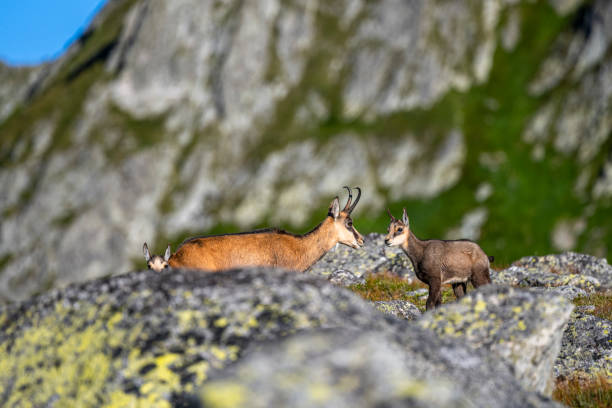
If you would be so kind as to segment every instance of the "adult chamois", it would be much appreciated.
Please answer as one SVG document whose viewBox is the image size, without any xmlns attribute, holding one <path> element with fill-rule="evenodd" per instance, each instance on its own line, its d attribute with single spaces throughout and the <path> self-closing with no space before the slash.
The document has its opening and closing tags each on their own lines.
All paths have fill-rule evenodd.
<svg viewBox="0 0 612 408">
<path fill-rule="evenodd" d="M 329 207 L 327 217 L 311 231 L 303 235 L 297 235 L 277 229 L 266 229 L 249 232 L 192 238 L 184 241 L 170 257 L 168 263 L 171 268 L 194 268 L 209 271 L 217 271 L 240 267 L 264 266 L 277 267 L 303 272 L 317 261 L 338 243 L 357 248 L 363 245 L 363 238 L 353 225 L 350 215 L 359 201 L 362 190 L 357 186 L 358 195 L 352 204 L 352 190 L 345 186 L 349 194 L 345 207 L 340 211 L 339 197 L 335 197 Z"/>
<path fill-rule="evenodd" d="M 398 220 L 387 210 L 391 220 L 385 242 L 386 246 L 400 246 L 412 262 L 417 277 L 429 286 L 429 294 L 426 304 L 426 309 L 429 310 L 441 304 L 441 285 L 450 283 L 457 299 L 461 298 L 466 292 L 468 280 L 476 288 L 485 284 L 491 283 L 489 272 L 490 262 L 493 262 L 493 257 L 488 257 L 477 243 L 467 240 L 419 240 L 409 228 L 409 220 L 404 207 L 402 220 Z"/>
</svg>

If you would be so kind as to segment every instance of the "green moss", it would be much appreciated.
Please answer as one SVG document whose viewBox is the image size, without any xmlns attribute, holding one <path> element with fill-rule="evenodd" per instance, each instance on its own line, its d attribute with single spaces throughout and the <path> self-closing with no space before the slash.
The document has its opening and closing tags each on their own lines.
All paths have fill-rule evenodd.
<svg viewBox="0 0 612 408">
<path fill-rule="evenodd" d="M 67 210 L 60 216 L 59 216 L 52 221 L 52 224 L 57 227 L 65 227 L 70 225 L 77 218 L 80 213 L 79 211 L 72 209 L 74 210 Z"/>
<path fill-rule="evenodd" d="M 14 255 L 9 253 L 0 257 L 0 275 L 4 269 L 4 267 L 10 263 L 14 259 Z"/>
<path fill-rule="evenodd" d="M 164 125 L 166 117 L 165 113 L 154 116 L 140 119 L 135 118 L 115 105 L 109 107 L 108 113 L 103 124 L 99 125 L 90 135 L 90 141 L 104 147 L 104 151 L 106 156 L 112 164 L 120 163 L 129 156 L 152 146 L 162 141 L 166 137 Z M 122 135 L 111 143 L 107 143 L 105 139 L 108 137 L 108 133 L 116 133 Z"/>
</svg>

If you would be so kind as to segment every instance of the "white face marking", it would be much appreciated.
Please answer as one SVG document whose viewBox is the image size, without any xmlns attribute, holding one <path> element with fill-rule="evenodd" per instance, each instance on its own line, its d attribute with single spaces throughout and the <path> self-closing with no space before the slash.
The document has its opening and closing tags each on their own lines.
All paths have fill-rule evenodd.
<svg viewBox="0 0 612 408">
<path fill-rule="evenodd" d="M 338 238 L 338 241 L 343 244 L 351 247 L 356 249 L 360 247 L 361 245 L 353 232 L 354 228 L 352 225 L 352 220 L 348 219 L 350 223 L 350 228 L 347 224 L 347 218 L 343 219 L 337 219 L 334 223 Z"/>
<path fill-rule="evenodd" d="M 159 272 L 161 271 L 168 266 L 168 263 L 164 261 L 162 257 L 158 256 L 153 256 L 151 260 L 148 263 L 148 267 L 152 270 Z"/>
<path fill-rule="evenodd" d="M 407 227 L 397 221 L 395 221 L 390 224 L 388 229 L 388 233 L 386 237 L 385 242 L 387 246 L 399 246 L 403 244 L 408 238 L 408 233 L 409 231 Z"/>
<path fill-rule="evenodd" d="M 404 241 L 404 236 L 402 235 L 397 235 L 391 239 L 389 247 L 390 246 L 400 246 Z"/>
</svg>

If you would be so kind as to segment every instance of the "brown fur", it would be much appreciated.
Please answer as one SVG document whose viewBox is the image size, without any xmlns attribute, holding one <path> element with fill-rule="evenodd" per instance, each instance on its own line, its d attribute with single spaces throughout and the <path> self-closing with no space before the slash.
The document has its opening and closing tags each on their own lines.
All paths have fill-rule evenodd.
<svg viewBox="0 0 612 408">
<path fill-rule="evenodd" d="M 397 220 L 389 213 L 391 221 L 385 243 L 389 246 L 399 245 L 410 259 L 414 267 L 417 277 L 429 286 L 429 294 L 426 305 L 427 311 L 441 304 L 441 285 L 450 283 L 458 300 L 466 293 L 467 282 L 471 282 L 475 288 L 485 284 L 491 283 L 489 272 L 489 258 L 477 243 L 467 240 L 455 240 L 451 241 L 439 240 L 419 240 L 412 232 L 409 227 L 409 221 L 404 208 L 402 220 Z"/>
<path fill-rule="evenodd" d="M 356 248 L 363 245 L 363 238 L 353 226 L 350 214 L 359 199 L 359 195 L 352 208 L 350 205 L 352 197 L 349 190 L 349 198 L 344 209 L 340 212 L 338 196 L 332 201 L 326 219 L 309 233 L 302 235 L 296 235 L 280 230 L 273 229 L 234 234 L 199 237 L 186 240 L 169 259 L 169 265 L 173 268 L 193 268 L 211 271 L 217 271 L 240 267 L 267 266 L 303 271 L 307 269 L 338 243 L 340 243 Z"/>
</svg>

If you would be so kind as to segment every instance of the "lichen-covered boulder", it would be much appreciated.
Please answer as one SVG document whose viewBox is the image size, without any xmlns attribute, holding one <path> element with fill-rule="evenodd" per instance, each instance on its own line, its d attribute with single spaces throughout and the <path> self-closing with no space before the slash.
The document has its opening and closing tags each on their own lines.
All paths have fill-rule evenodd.
<svg viewBox="0 0 612 408">
<path fill-rule="evenodd" d="M 365 283 L 365 276 L 358 272 L 356 273 L 352 271 L 344 269 L 338 269 L 331 271 L 327 278 L 331 283 L 342 286 L 346 287 L 350 286 L 354 284 L 361 284 Z"/>
<path fill-rule="evenodd" d="M 572 300 L 576 298 L 588 296 L 589 292 L 587 290 L 574 286 L 568 285 L 563 286 L 551 287 L 532 287 L 531 290 L 535 292 L 545 292 L 555 294 L 555 295 L 562 296 L 569 300 Z"/>
<path fill-rule="evenodd" d="M 412 320 L 416 319 L 422 315 L 421 311 L 413 304 L 408 301 L 398 300 L 393 300 L 389 301 L 377 301 L 373 302 L 375 307 L 380 311 L 387 314 L 395 316 L 399 318 L 408 320 Z"/>
<path fill-rule="evenodd" d="M 339 327 L 380 328 L 395 320 L 378 312 L 367 303 L 348 291 L 311 276 L 263 268 L 208 274 L 196 271 L 136 272 L 74 285 L 42 295 L 25 302 L 0 307 L 0 406 L 12 406 L 16 403 L 37 406 L 137 406 L 170 406 L 171 401 L 179 401 L 203 383 L 211 371 L 237 359 L 252 342 L 273 340 L 305 329 Z"/>
<path fill-rule="evenodd" d="M 294 336 L 273 343 L 249 355 L 216 376 L 203 386 L 200 395 L 203 405 L 212 408 L 269 407 L 409 407 L 555 407 L 559 405 L 541 395 L 523 390 L 509 368 L 495 356 L 483 350 L 473 350 L 456 340 L 442 339 L 432 336 L 430 331 L 405 323 L 404 329 L 393 333 L 347 330 L 318 331 Z"/>
<path fill-rule="evenodd" d="M 537 266 L 532 266 L 528 267 L 513 265 L 506 269 L 492 274 L 492 279 L 493 283 L 502 284 L 520 287 L 543 287 L 550 288 L 571 286 L 591 292 L 601 287 L 600 281 L 595 277 L 579 273 L 563 273 L 551 272 L 546 269 L 541 269 Z"/>
<path fill-rule="evenodd" d="M 572 314 L 562 339 L 562 346 L 554 367 L 555 376 L 560 379 L 571 378 L 580 378 L 591 379 L 595 376 L 602 375 L 612 382 L 612 321 L 577 311 Z"/>
<path fill-rule="evenodd" d="M 514 262 L 513 265 L 528 268 L 530 271 L 535 269 L 559 275 L 585 275 L 593 277 L 604 287 L 612 287 L 612 266 L 610 266 L 605 258 L 598 258 L 591 255 L 572 252 L 567 252 L 557 255 L 535 256 L 530 256 L 524 257 Z"/>
<path fill-rule="evenodd" d="M 354 249 L 343 245 L 339 245 L 311 267 L 306 273 L 324 277 L 337 284 L 344 286 L 362 282 L 367 274 L 382 272 L 390 272 L 409 279 L 415 279 L 414 269 L 411 262 L 398 247 L 387 247 L 384 243 L 384 235 L 376 233 L 364 235 L 364 244 L 362 248 Z"/>
<path fill-rule="evenodd" d="M 517 380 L 527 389 L 550 395 L 553 389 L 553 372 L 552 368 L 560 349 L 562 335 L 573 307 L 567 299 L 559 296 L 523 289 L 492 285 L 487 285 L 463 297 L 460 301 L 444 305 L 423 315 L 417 322 L 419 326 L 431 330 L 442 338 L 462 338 L 475 348 L 489 350 L 500 356 L 513 367 Z"/>
</svg>

